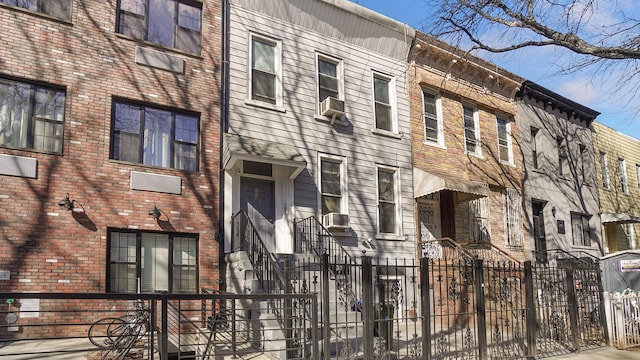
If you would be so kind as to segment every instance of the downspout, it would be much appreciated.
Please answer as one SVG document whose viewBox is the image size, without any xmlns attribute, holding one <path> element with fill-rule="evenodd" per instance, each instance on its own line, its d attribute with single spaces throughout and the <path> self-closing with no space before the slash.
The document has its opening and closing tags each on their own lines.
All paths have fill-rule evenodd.
<svg viewBox="0 0 640 360">
<path fill-rule="evenodd" d="M 224 147 L 224 134 L 228 131 L 229 107 L 229 72 L 228 68 L 229 60 L 229 41 L 230 23 L 229 0 L 222 0 L 221 7 L 222 18 L 221 21 L 222 34 L 221 55 L 221 62 L 220 66 L 221 74 L 220 79 L 221 83 L 220 90 L 220 107 L 219 156 L 219 189 L 218 232 L 219 272 L 220 290 L 226 289 L 226 285 L 224 281 L 226 278 L 225 241 L 224 236 L 225 232 L 224 213 L 225 203 L 224 205 L 225 173 L 223 161 Z"/>
</svg>

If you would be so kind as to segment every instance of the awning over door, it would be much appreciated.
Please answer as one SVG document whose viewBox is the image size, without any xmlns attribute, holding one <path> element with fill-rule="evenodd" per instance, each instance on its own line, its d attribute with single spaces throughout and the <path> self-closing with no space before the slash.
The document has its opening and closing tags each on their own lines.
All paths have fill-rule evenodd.
<svg viewBox="0 0 640 360">
<path fill-rule="evenodd" d="M 441 191 L 446 190 L 452 191 L 457 193 L 458 201 L 468 201 L 484 197 L 488 197 L 490 193 L 489 189 L 481 184 L 469 180 L 458 178 L 452 178 L 448 176 L 440 174 L 434 174 L 417 168 L 413 168 L 414 190 L 414 198 L 418 198 Z"/>
<path fill-rule="evenodd" d="M 306 161 L 296 147 L 290 145 L 277 143 L 265 140 L 236 135 L 236 134 L 224 134 L 223 165 L 225 169 L 232 169 L 238 160 L 244 160 L 260 162 L 290 167 L 291 171 L 289 178 L 294 179 L 306 168 Z"/>
<path fill-rule="evenodd" d="M 640 217 L 629 214 L 621 213 L 601 213 L 601 222 L 604 223 L 640 223 Z"/>
</svg>

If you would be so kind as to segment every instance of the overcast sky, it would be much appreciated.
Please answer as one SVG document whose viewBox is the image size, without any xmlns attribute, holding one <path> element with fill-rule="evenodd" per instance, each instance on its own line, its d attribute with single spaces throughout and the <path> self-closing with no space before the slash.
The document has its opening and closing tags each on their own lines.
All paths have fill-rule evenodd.
<svg viewBox="0 0 640 360">
<path fill-rule="evenodd" d="M 505 54 L 492 54 L 484 52 L 477 55 L 515 74 L 537 83 L 581 104 L 600 112 L 597 121 L 635 138 L 640 140 L 640 116 L 637 111 L 640 107 L 640 99 L 636 99 L 630 96 L 624 97 L 630 92 L 616 91 L 619 79 L 612 81 L 610 74 L 605 77 L 599 76 L 595 68 L 567 75 L 558 75 L 558 70 L 565 64 L 573 60 L 575 55 L 566 50 L 555 47 L 525 49 Z M 428 8 L 425 0 L 351 0 L 361 5 L 411 26 L 419 30 L 425 29 L 427 15 L 432 10 Z M 636 8 L 633 2 L 628 3 Z M 617 4 L 626 2 L 622 0 Z M 607 18 L 603 15 L 599 18 Z"/>
</svg>

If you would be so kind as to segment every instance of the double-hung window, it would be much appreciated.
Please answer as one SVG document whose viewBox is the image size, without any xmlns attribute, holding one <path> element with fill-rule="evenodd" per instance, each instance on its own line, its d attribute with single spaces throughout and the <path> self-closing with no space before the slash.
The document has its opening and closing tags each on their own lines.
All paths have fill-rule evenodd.
<svg viewBox="0 0 640 360">
<path fill-rule="evenodd" d="M 2 3 L 18 7 L 41 13 L 67 21 L 70 21 L 71 17 L 71 6 L 72 0 L 0 0 L 0 3 Z"/>
<path fill-rule="evenodd" d="M 511 164 L 513 163 L 512 136 L 511 135 L 511 122 L 501 117 L 497 117 L 497 131 L 498 137 L 499 161 Z"/>
<path fill-rule="evenodd" d="M 576 246 L 591 246 L 591 239 L 589 221 L 590 215 L 583 214 L 577 213 L 571 213 L 573 244 Z"/>
<path fill-rule="evenodd" d="M 373 86 L 375 129 L 390 132 L 397 132 L 397 126 L 395 118 L 395 94 L 394 90 L 395 86 L 395 81 L 393 78 L 377 73 L 373 73 Z"/>
<path fill-rule="evenodd" d="M 328 56 L 317 54 L 317 72 L 318 94 L 318 107 L 327 97 L 343 100 L 343 76 L 342 61 Z"/>
<path fill-rule="evenodd" d="M 395 168 L 379 166 L 377 169 L 377 185 L 378 215 L 378 233 L 391 235 L 400 233 L 399 228 L 399 189 L 398 170 Z"/>
<path fill-rule="evenodd" d="M 0 78 L 0 145 L 11 147 L 36 150 L 54 153 L 62 153 L 63 145 L 65 100 L 65 90 L 58 88 L 36 85 Z"/>
<path fill-rule="evenodd" d="M 109 243 L 108 292 L 114 292 L 135 293 L 139 291 L 143 293 L 150 293 L 156 291 L 167 291 L 173 293 L 198 293 L 198 236 L 183 234 L 146 232 L 129 230 L 113 230 L 109 231 Z"/>
<path fill-rule="evenodd" d="M 599 155 L 600 160 L 601 180 L 602 185 L 604 189 L 609 190 L 610 188 L 610 177 L 608 165 L 608 161 L 607 154 L 603 152 L 600 152 Z"/>
<path fill-rule="evenodd" d="M 488 197 L 483 197 L 469 201 L 470 242 L 475 243 L 481 243 L 488 244 L 491 240 L 491 232 L 489 219 L 490 217 L 490 206 Z M 479 183 L 481 186 L 488 187 L 488 184 L 484 183 Z"/>
<path fill-rule="evenodd" d="M 566 166 L 567 168 L 567 161 L 568 157 L 566 139 L 562 137 L 557 137 L 557 141 L 558 163 L 558 175 L 562 177 L 566 175 L 567 171 Z"/>
<path fill-rule="evenodd" d="M 320 155 L 320 173 L 321 195 L 321 211 L 323 216 L 329 213 L 348 213 L 346 204 L 347 196 L 346 165 L 346 160 L 338 157 L 326 155 Z"/>
<path fill-rule="evenodd" d="M 425 143 L 433 144 L 440 146 L 444 146 L 443 126 L 442 119 L 441 101 L 440 97 L 432 93 L 423 91 L 423 111 L 424 139 Z"/>
<path fill-rule="evenodd" d="M 522 215 L 522 198 L 520 192 L 516 189 L 512 188 L 508 188 L 503 191 L 505 225 L 506 245 L 513 247 L 521 247 L 523 246 Z"/>
<path fill-rule="evenodd" d="M 199 1 L 187 0 L 119 0 L 117 32 L 137 39 L 149 41 L 162 46 L 170 47 L 194 54 L 199 54 L 201 49 L 201 19 L 202 5 Z"/>
<path fill-rule="evenodd" d="M 253 34 L 250 35 L 251 42 L 250 79 L 250 99 L 257 101 L 279 106 L 282 104 L 281 73 L 281 42 L 275 40 Z"/>
<path fill-rule="evenodd" d="M 539 163 L 538 159 L 539 155 L 538 144 L 538 139 L 539 129 L 534 127 L 530 127 L 531 141 L 531 145 L 530 143 L 531 148 L 532 164 L 533 169 L 539 169 Z"/>
<path fill-rule="evenodd" d="M 466 106 L 466 104 L 463 108 L 464 136 L 465 136 L 465 152 L 480 156 L 481 154 L 481 146 L 479 132 L 479 121 L 476 107 Z"/>
<path fill-rule="evenodd" d="M 639 193 L 640 193 L 640 164 L 636 164 L 636 175 L 637 185 Z"/>
<path fill-rule="evenodd" d="M 618 159 L 618 168 L 620 184 L 622 193 L 625 195 L 629 195 L 629 190 L 627 174 L 626 169 L 626 161 L 623 159 Z"/>
<path fill-rule="evenodd" d="M 134 163 L 192 171 L 198 171 L 198 162 L 199 117 L 195 115 L 118 101 L 113 103 L 113 126 L 111 158 Z"/>
</svg>

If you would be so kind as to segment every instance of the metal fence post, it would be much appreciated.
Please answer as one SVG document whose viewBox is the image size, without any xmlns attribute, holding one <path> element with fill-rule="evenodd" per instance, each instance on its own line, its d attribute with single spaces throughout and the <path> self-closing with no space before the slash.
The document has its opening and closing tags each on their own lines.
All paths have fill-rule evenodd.
<svg viewBox="0 0 640 360">
<path fill-rule="evenodd" d="M 485 289 L 483 267 L 483 259 L 475 259 L 473 263 L 474 265 L 475 284 L 476 292 L 476 310 L 477 314 L 478 336 L 477 334 L 478 342 L 478 355 L 480 360 L 484 360 L 487 359 L 487 340 L 486 327 L 485 304 Z"/>
<path fill-rule="evenodd" d="M 327 360 L 330 359 L 330 326 L 329 281 L 329 255 L 325 252 L 322 256 L 322 305 L 323 325 L 322 323 L 323 358 Z"/>
<path fill-rule="evenodd" d="M 598 286 L 599 298 L 599 307 L 601 310 L 599 313 L 602 326 L 604 330 L 604 340 L 607 345 L 611 344 L 610 343 L 610 339 L 608 331 L 607 332 L 608 327 L 606 315 L 605 311 L 606 307 L 605 300 L 604 295 L 605 297 L 602 281 L 602 274 L 599 266 L 595 271 L 596 273 Z"/>
<path fill-rule="evenodd" d="M 294 356 L 295 351 L 294 347 L 293 334 L 293 323 L 292 302 L 291 298 L 287 297 L 284 300 L 284 317 L 285 328 L 286 358 L 288 359 Z M 284 288 L 285 294 L 292 294 L 291 273 L 292 266 L 291 262 L 291 258 L 287 256 L 284 261 Z"/>
<path fill-rule="evenodd" d="M 160 350 L 160 360 L 168 360 L 168 301 L 167 296 L 163 294 L 161 298 L 161 327 Z"/>
<path fill-rule="evenodd" d="M 363 332 L 364 338 L 364 359 L 374 359 L 374 302 L 372 257 L 362 256 L 362 283 L 363 289 L 362 298 L 362 315 L 364 323 L 364 328 Z"/>
<path fill-rule="evenodd" d="M 320 359 L 319 353 L 318 340 L 318 304 L 317 294 L 313 294 L 312 301 L 312 325 L 311 330 L 312 350 L 311 359 L 316 360 Z"/>
<path fill-rule="evenodd" d="M 431 331 L 430 327 L 431 323 L 431 303 L 430 290 L 429 267 L 429 259 L 424 257 L 420 261 L 420 275 L 421 297 L 422 327 L 423 335 L 422 340 L 423 354 L 422 358 L 426 360 L 431 360 Z"/>
<path fill-rule="evenodd" d="M 536 334 L 536 308 L 534 291 L 533 272 L 531 260 L 524 263 L 525 278 L 524 276 L 526 303 L 526 326 L 527 346 L 527 350 L 526 354 L 527 358 L 532 358 L 537 355 Z"/>
<path fill-rule="evenodd" d="M 567 300 L 569 307 L 570 323 L 572 340 L 575 350 L 579 350 L 578 325 L 578 307 L 575 289 L 574 272 L 574 268 L 565 268 L 566 276 Z"/>
</svg>

